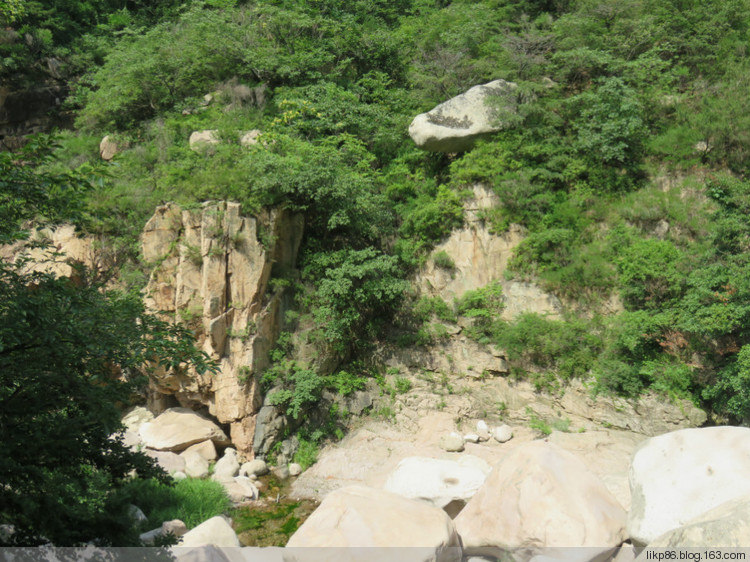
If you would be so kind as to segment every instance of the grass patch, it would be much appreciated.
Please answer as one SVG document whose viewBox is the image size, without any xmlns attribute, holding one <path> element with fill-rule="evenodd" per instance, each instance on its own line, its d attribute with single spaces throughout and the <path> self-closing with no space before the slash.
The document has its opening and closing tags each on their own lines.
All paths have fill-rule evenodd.
<svg viewBox="0 0 750 562">
<path fill-rule="evenodd" d="M 158 527 L 164 521 L 175 519 L 180 519 L 186 524 L 188 528 L 192 528 L 210 518 L 227 512 L 231 508 L 231 503 L 222 485 L 211 480 L 185 479 L 176 482 L 174 486 L 169 486 L 153 480 L 135 480 L 126 486 L 125 493 L 129 496 L 131 503 L 137 506 L 148 516 L 148 529 Z"/>
</svg>

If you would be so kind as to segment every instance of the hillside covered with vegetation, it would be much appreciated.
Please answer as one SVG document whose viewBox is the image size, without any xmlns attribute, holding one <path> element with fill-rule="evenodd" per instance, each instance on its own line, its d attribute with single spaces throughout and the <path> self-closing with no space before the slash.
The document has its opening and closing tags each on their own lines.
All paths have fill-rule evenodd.
<svg viewBox="0 0 750 562">
<path fill-rule="evenodd" d="M 279 205 L 305 214 L 305 231 L 298 267 L 301 275 L 278 271 L 276 283 L 294 290 L 297 313 L 314 321 L 319 339 L 332 345 L 342 360 L 342 370 L 331 376 L 298 369 L 281 347 L 266 379 L 289 390 L 281 397 L 294 413 L 315 401 L 324 387 L 357 386 L 358 363 L 378 339 L 393 338 L 401 345 L 421 345 L 439 336 L 421 328 L 433 317 L 475 316 L 472 337 L 507 350 L 515 376 L 534 378 L 540 388 L 557 388 L 572 377 L 595 380 L 596 391 L 635 397 L 648 390 L 691 399 L 714 414 L 716 420 L 742 423 L 750 419 L 750 127 L 750 3 L 746 0 L 528 0 L 203 0 L 86 0 L 82 1 L 10 0 L 0 5 L 0 81 L 18 89 L 47 78 L 48 61 L 54 59 L 70 92 L 63 109 L 75 113 L 75 129 L 60 132 L 50 158 L 35 160 L 39 178 L 61 178 L 74 171 L 90 182 L 75 220 L 88 231 L 105 235 L 122 279 L 135 288 L 144 287 L 149 264 L 139 262 L 138 235 L 156 206 L 170 200 L 189 208 L 209 199 L 240 201 L 246 214 Z M 499 319 L 496 288 L 482 289 L 453 304 L 415 297 L 408 280 L 438 242 L 463 223 L 463 199 L 476 182 L 489 186 L 503 203 L 484 217 L 497 234 L 518 223 L 528 233 L 510 264 L 514 278 L 534 280 L 564 301 L 567 310 L 561 321 L 527 314 L 510 323 Z M 413 117 L 475 85 L 499 78 L 518 83 L 511 125 L 466 153 L 446 155 L 419 150 L 406 133 Z M 190 132 L 215 128 L 222 142 L 201 153 L 189 149 Z M 97 149 L 104 134 L 129 147 L 109 163 L 102 163 Z M 262 131 L 261 141 L 250 147 L 240 144 L 241 134 L 254 128 Z M 598 314 L 613 297 L 624 305 L 617 314 Z M 13 195 L 0 195 L 0 207 L 13 208 Z"/>
</svg>

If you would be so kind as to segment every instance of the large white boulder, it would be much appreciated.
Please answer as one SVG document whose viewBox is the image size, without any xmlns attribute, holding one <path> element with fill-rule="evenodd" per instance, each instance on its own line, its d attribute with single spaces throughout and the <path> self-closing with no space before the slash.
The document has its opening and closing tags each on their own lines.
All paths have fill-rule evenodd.
<svg viewBox="0 0 750 562">
<path fill-rule="evenodd" d="M 181 451 L 194 444 L 210 439 L 217 445 L 224 446 L 230 443 L 229 439 L 217 424 L 210 420 L 187 408 L 173 408 L 167 410 L 152 421 L 140 426 L 139 434 L 146 447 L 158 450 Z"/>
<path fill-rule="evenodd" d="M 484 484 L 455 519 L 456 526 L 468 554 L 486 554 L 501 556 L 504 549 L 521 548 L 533 550 L 554 547 L 583 547 L 614 548 L 625 540 L 626 513 L 595 474 L 588 470 L 581 460 L 572 454 L 554 445 L 541 441 L 536 441 L 515 447 L 493 469 Z"/>
<path fill-rule="evenodd" d="M 407 457 L 401 461 L 393 472 L 389 475 L 385 485 L 386 490 L 408 498 L 425 501 L 454 515 L 460 511 L 483 484 L 489 471 L 466 462 L 420 457 Z"/>
<path fill-rule="evenodd" d="M 182 536 L 179 546 L 184 547 L 193 547 L 207 545 L 213 545 L 219 547 L 239 547 L 240 543 L 236 534 L 232 528 L 229 520 L 222 516 L 215 516 L 192 529 Z"/>
<path fill-rule="evenodd" d="M 649 543 L 648 547 L 662 548 L 687 547 L 685 548 L 744 547 L 750 546 L 750 496 L 743 497 L 724 503 L 694 519 L 683 526 L 667 532 Z M 639 560 L 645 560 L 645 551 Z"/>
<path fill-rule="evenodd" d="M 666 532 L 683 526 L 693 519 L 728 501 L 750 493 L 750 428 L 724 426 L 681 430 L 651 438 L 640 446 L 633 455 L 629 474 L 632 499 L 628 522 L 628 530 L 632 539 L 640 544 L 647 544 Z"/>
<path fill-rule="evenodd" d="M 451 520 L 445 512 L 435 507 L 388 492 L 360 486 L 349 486 L 332 492 L 325 497 L 320 505 L 287 542 L 287 547 L 329 547 L 317 552 L 330 554 L 329 560 L 336 560 L 342 553 L 331 547 L 411 547 L 409 560 L 418 561 L 456 562 L 461 559 L 460 539 Z M 388 554 L 386 550 L 372 550 L 381 557 Z M 422 551 L 413 547 L 423 547 Z"/>
<path fill-rule="evenodd" d="M 416 116 L 409 127 L 409 133 L 413 141 L 421 148 L 431 151 L 451 153 L 466 151 L 472 147 L 477 139 L 500 130 L 504 127 L 501 113 L 496 107 L 503 106 L 505 111 L 513 111 L 515 106 L 513 99 L 513 92 L 516 88 L 517 84 L 500 79 L 481 85 L 474 86 L 464 93 L 440 104 L 428 112 Z"/>
</svg>

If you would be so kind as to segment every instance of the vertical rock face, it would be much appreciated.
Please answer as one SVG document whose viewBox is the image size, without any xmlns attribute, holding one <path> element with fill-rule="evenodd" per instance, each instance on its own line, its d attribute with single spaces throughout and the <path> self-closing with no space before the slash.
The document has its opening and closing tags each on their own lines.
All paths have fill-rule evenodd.
<svg viewBox="0 0 750 562">
<path fill-rule="evenodd" d="M 415 283 L 423 294 L 441 297 L 449 302 L 464 295 L 468 291 L 476 290 L 494 281 L 499 281 L 503 288 L 505 307 L 502 316 L 505 320 L 512 320 L 522 313 L 532 312 L 553 317 L 558 317 L 562 310 L 562 304 L 555 296 L 547 293 L 533 283 L 505 280 L 505 274 L 515 249 L 524 239 L 524 230 L 517 225 L 512 225 L 508 231 L 502 234 L 493 234 L 482 215 L 501 205 L 499 199 L 488 187 L 478 184 L 473 187 L 473 196 L 464 203 L 465 227 L 456 230 L 433 250 L 431 257 L 416 276 Z M 452 268 L 440 267 L 435 261 L 435 256 L 442 253 L 447 254 L 453 264 Z"/>
<path fill-rule="evenodd" d="M 261 404 L 257 376 L 268 364 L 268 354 L 280 330 L 281 300 L 280 295 L 268 295 L 266 291 L 272 267 L 293 268 L 303 231 L 302 217 L 283 211 L 272 211 L 264 228 L 255 217 L 242 217 L 238 203 L 210 202 L 197 209 L 183 209 L 173 203 L 159 207 L 144 229 L 142 243 L 144 261 L 155 265 L 147 288 L 146 305 L 172 319 L 181 321 L 195 331 L 199 346 L 220 364 L 218 374 L 160 372 L 152 379 L 153 391 L 162 394 L 173 395 L 182 406 L 205 405 L 221 423 L 229 424 L 232 441 L 242 457 L 251 457 L 256 414 Z"/>
</svg>

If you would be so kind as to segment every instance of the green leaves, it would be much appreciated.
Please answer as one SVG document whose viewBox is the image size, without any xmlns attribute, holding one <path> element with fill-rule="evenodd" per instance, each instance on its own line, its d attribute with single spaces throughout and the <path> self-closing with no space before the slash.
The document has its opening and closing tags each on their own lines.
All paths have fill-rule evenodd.
<svg viewBox="0 0 750 562">
<path fill-rule="evenodd" d="M 379 252 L 372 247 L 362 250 L 345 250 L 315 254 L 309 257 L 303 272 L 303 279 L 316 281 L 316 290 L 310 298 L 313 315 L 322 328 L 327 341 L 339 351 L 345 353 L 358 346 L 367 345 L 367 341 L 377 336 L 379 323 L 387 319 L 403 297 L 409 285 L 403 278 L 397 259 Z"/>
<path fill-rule="evenodd" d="M 36 136 L 31 138 L 19 154 L 0 152 L 0 244 L 26 238 L 28 232 L 21 227 L 24 221 L 34 220 L 40 226 L 65 222 L 80 222 L 83 216 L 82 196 L 84 192 L 90 190 L 91 186 L 81 171 L 54 173 L 39 170 L 39 166 L 50 159 L 50 155 L 56 143 L 53 136 Z"/>
<path fill-rule="evenodd" d="M 40 273 L 25 273 L 11 265 L 0 266 L 0 479 L 6 484 L 0 492 L 0 522 L 13 524 L 19 531 L 21 541 L 32 544 L 42 536 L 60 546 L 71 546 L 96 538 L 116 544 L 127 539 L 127 518 L 115 523 L 109 522 L 109 495 L 122 485 L 131 469 L 137 469 L 140 476 L 159 476 L 159 472 L 149 459 L 125 447 L 121 440 L 111 440 L 109 436 L 120 429 L 120 412 L 116 404 L 125 404 L 140 381 L 139 370 L 145 361 L 158 361 L 178 369 L 193 361 L 201 369 L 215 368 L 205 355 L 195 349 L 191 335 L 146 314 L 139 295 L 103 291 L 101 287 L 87 282 L 82 272 L 78 283 Z"/>
<path fill-rule="evenodd" d="M 627 86 L 620 78 L 614 77 L 603 79 L 595 90 L 590 90 L 570 99 L 569 104 L 580 109 L 574 125 L 580 150 L 588 154 L 590 158 L 603 161 L 607 165 L 620 166 L 631 168 L 639 163 L 643 150 L 643 139 L 646 134 L 646 130 L 642 115 L 642 108 L 635 91 Z"/>
</svg>

